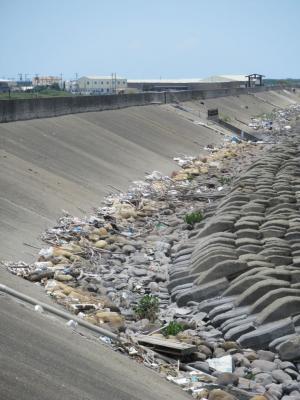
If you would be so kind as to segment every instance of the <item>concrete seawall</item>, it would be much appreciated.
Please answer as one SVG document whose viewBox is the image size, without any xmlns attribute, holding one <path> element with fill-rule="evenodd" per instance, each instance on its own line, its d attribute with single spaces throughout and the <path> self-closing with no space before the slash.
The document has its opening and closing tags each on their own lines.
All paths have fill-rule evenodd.
<svg viewBox="0 0 300 400">
<path fill-rule="evenodd" d="M 141 106 L 158 103 L 168 103 L 188 101 L 200 99 L 209 99 L 221 97 L 241 95 L 243 94 L 260 92 L 277 89 L 274 87 L 257 87 L 255 88 L 228 88 L 209 90 L 190 91 L 168 92 L 147 92 L 131 94 L 100 96 L 57 97 L 49 98 L 24 99 L 6 100 L 0 100 L 0 122 L 8 122 L 58 116 L 72 114 L 87 112 L 110 110 L 136 106 Z"/>
</svg>

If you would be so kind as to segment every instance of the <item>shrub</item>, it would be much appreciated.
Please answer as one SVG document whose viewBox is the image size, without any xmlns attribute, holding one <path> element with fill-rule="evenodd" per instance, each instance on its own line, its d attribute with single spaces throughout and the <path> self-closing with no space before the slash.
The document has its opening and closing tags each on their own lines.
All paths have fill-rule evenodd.
<svg viewBox="0 0 300 400">
<path fill-rule="evenodd" d="M 155 296 L 149 295 L 147 294 L 140 299 L 138 304 L 134 309 L 135 312 L 138 318 L 141 319 L 146 318 L 153 322 L 156 320 L 158 311 L 159 311 L 159 299 Z"/>
<path fill-rule="evenodd" d="M 164 336 L 166 336 L 166 337 L 171 335 L 176 336 L 178 333 L 183 331 L 184 330 L 184 326 L 181 324 L 175 321 L 172 321 L 161 331 Z"/>
<path fill-rule="evenodd" d="M 184 219 L 186 223 L 190 225 L 194 225 L 195 223 L 200 222 L 202 221 L 203 217 L 202 213 L 200 211 L 196 211 L 191 213 L 186 214 Z"/>
</svg>

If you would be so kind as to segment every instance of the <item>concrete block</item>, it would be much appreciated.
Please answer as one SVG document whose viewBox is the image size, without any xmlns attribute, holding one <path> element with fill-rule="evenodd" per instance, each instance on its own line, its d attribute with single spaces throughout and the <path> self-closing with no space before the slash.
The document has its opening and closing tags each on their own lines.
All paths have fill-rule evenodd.
<svg viewBox="0 0 300 400">
<path fill-rule="evenodd" d="M 242 347 L 249 347 L 255 350 L 263 349 L 267 349 L 269 344 L 275 339 L 282 336 L 295 333 L 295 329 L 291 318 L 287 318 L 279 321 L 261 326 L 254 331 L 245 334 L 240 337 L 237 341 Z"/>
<path fill-rule="evenodd" d="M 176 299 L 177 305 L 181 307 L 182 306 L 186 305 L 189 301 L 193 301 L 200 302 L 206 299 L 211 298 L 215 296 L 219 296 L 228 286 L 228 281 L 225 277 L 201 286 L 192 288 L 178 295 Z"/>
</svg>

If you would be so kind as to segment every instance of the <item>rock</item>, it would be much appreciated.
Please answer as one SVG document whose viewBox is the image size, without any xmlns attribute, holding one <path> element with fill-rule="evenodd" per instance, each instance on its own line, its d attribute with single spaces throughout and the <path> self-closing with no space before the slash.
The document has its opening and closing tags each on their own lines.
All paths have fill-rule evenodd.
<svg viewBox="0 0 300 400">
<path fill-rule="evenodd" d="M 150 284 L 148 286 L 152 294 L 153 293 L 157 293 L 159 290 L 159 285 L 155 282 L 150 282 Z"/>
<path fill-rule="evenodd" d="M 240 348 L 238 344 L 236 342 L 232 341 L 225 341 L 222 346 L 226 351 L 227 351 L 231 349 L 238 349 Z"/>
<path fill-rule="evenodd" d="M 136 251 L 135 247 L 131 245 L 127 244 L 128 245 L 124 245 L 122 249 L 123 252 L 127 255 L 128 255 Z"/>
<path fill-rule="evenodd" d="M 225 372 L 218 375 L 216 383 L 223 386 L 232 385 L 237 386 L 239 381 L 239 378 L 236 374 L 232 373 Z"/>
<path fill-rule="evenodd" d="M 219 358 L 223 356 L 225 356 L 225 354 L 226 354 L 224 349 L 219 347 L 217 347 L 216 349 L 215 347 L 214 353 L 214 357 Z"/>
<path fill-rule="evenodd" d="M 257 352 L 257 356 L 258 354 L 259 359 L 273 362 L 275 358 L 275 353 L 274 353 L 270 351 L 262 350 L 258 350 Z"/>
<path fill-rule="evenodd" d="M 207 389 L 203 389 L 199 391 L 197 391 L 197 398 L 200 399 L 208 399 L 209 395 L 209 391 Z"/>
<path fill-rule="evenodd" d="M 107 237 L 108 235 L 107 229 L 103 227 L 102 227 L 98 229 L 95 229 L 93 233 L 97 235 L 99 235 L 99 237 L 104 238 L 102 237 Z"/>
<path fill-rule="evenodd" d="M 95 293 L 97 293 L 98 289 L 98 286 L 96 284 L 90 283 L 89 283 L 86 288 L 87 290 L 87 291 Z"/>
<path fill-rule="evenodd" d="M 254 351 L 250 351 L 252 350 L 244 352 L 244 356 L 250 361 L 252 362 L 253 361 L 259 358 L 258 357 L 258 356 L 256 352 Z"/>
<path fill-rule="evenodd" d="M 242 354 L 238 353 L 233 355 L 233 360 L 235 364 L 243 367 L 250 367 L 250 361 Z"/>
<path fill-rule="evenodd" d="M 236 369 L 235 367 L 234 374 L 237 375 L 239 377 L 244 377 L 246 374 L 246 367 L 237 367 Z"/>
<path fill-rule="evenodd" d="M 134 208 L 131 205 L 127 204 L 121 204 L 120 206 L 119 204 L 118 214 L 121 218 L 126 219 L 128 219 L 132 217 L 136 217 L 136 212 Z"/>
<path fill-rule="evenodd" d="M 95 247 L 102 249 L 103 249 L 107 246 L 107 242 L 104 240 L 100 240 L 95 243 Z"/>
<path fill-rule="evenodd" d="M 282 385 L 280 384 L 271 383 L 271 384 L 266 386 L 267 391 L 268 389 L 268 394 L 269 394 L 277 399 L 277 398 L 281 398 L 283 392 Z"/>
<path fill-rule="evenodd" d="M 147 276 L 147 274 L 148 274 L 146 269 L 142 268 L 133 268 L 135 269 L 131 272 L 137 277 Z"/>
<path fill-rule="evenodd" d="M 253 367 L 251 368 L 257 368 L 261 370 L 263 372 L 270 372 L 276 369 L 277 367 L 277 366 L 274 362 L 263 360 L 258 359 L 253 361 L 251 366 Z"/>
<path fill-rule="evenodd" d="M 72 276 L 67 274 L 63 274 L 55 273 L 54 278 L 56 280 L 62 282 L 68 282 L 73 280 L 74 278 Z"/>
<path fill-rule="evenodd" d="M 264 386 L 266 386 L 272 383 L 273 381 L 272 375 L 270 373 L 262 372 L 264 373 L 259 373 L 256 375 L 255 376 L 255 382 L 256 382 Z"/>
<path fill-rule="evenodd" d="M 300 360 L 300 336 L 297 336 L 296 338 L 288 340 L 282 343 L 278 346 L 278 351 L 281 359 L 284 360 Z"/>
<path fill-rule="evenodd" d="M 287 368 L 283 371 L 285 372 L 291 376 L 291 378 L 297 380 L 299 377 L 299 373 L 295 371 L 296 370 L 289 368 Z"/>
<path fill-rule="evenodd" d="M 251 396 L 250 400 L 268 400 L 268 398 L 262 395 L 256 395 L 252 397 Z"/>
<path fill-rule="evenodd" d="M 123 326 L 124 322 L 124 318 L 119 314 L 115 312 L 102 311 L 98 311 L 95 316 L 99 324 L 106 323 L 107 323 L 113 327 L 115 328 L 119 328 Z"/>
<path fill-rule="evenodd" d="M 290 381 L 292 381 L 292 379 L 289 374 L 279 369 L 277 369 L 272 371 L 272 377 L 279 383 L 286 383 Z"/>
<path fill-rule="evenodd" d="M 194 354 L 193 352 L 193 356 L 192 359 L 200 362 L 205 361 L 207 359 L 207 355 L 203 353 L 199 352 L 195 352 Z"/>
<path fill-rule="evenodd" d="M 283 383 L 282 386 L 283 393 L 289 394 L 290 393 L 295 390 L 300 390 L 300 384 L 299 382 L 291 381 L 292 382 Z"/>
<path fill-rule="evenodd" d="M 209 374 L 211 373 L 211 371 L 208 363 L 203 361 L 197 361 L 195 362 L 189 364 L 189 365 L 194 368 Z"/>
<path fill-rule="evenodd" d="M 288 361 L 280 361 L 279 366 L 280 369 L 284 370 L 288 368 L 288 369 L 292 369 L 296 371 L 297 369 L 296 367 L 292 362 Z"/>
<path fill-rule="evenodd" d="M 198 350 L 206 355 L 207 357 L 212 356 L 212 352 L 211 349 L 204 345 L 199 345 L 198 348 Z"/>
<path fill-rule="evenodd" d="M 220 389 L 213 389 L 209 394 L 208 400 L 236 400 L 238 399 L 234 396 Z"/>
<path fill-rule="evenodd" d="M 280 399 L 283 400 L 299 400 L 300 396 L 300 392 L 297 392 L 293 394 L 292 393 L 289 395 L 285 395 Z"/>
</svg>

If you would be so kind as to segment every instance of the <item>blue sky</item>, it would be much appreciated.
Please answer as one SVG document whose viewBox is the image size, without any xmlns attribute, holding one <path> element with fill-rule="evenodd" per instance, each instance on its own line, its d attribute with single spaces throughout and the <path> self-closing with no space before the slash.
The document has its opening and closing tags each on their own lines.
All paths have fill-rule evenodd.
<svg viewBox="0 0 300 400">
<path fill-rule="evenodd" d="M 108 75 L 114 72 L 129 78 L 180 78 L 203 77 L 216 74 L 245 73 L 258 72 L 274 78 L 299 77 L 300 0 L 105 0 L 0 0 L 0 50 L 0 77 L 16 77 L 18 73 L 58 75 L 62 72 L 64 78 L 74 78 L 76 72 L 80 76 L 87 74 L 99 74 Z"/>
</svg>

